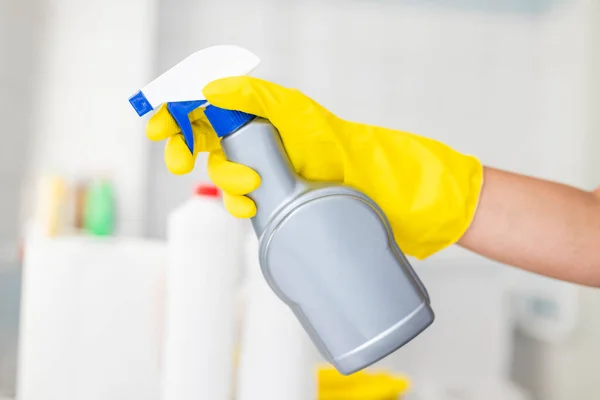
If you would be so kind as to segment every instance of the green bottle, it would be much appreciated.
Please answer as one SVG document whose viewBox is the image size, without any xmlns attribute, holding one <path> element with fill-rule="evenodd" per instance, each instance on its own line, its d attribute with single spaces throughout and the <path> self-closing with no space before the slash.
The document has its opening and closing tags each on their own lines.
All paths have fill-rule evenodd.
<svg viewBox="0 0 600 400">
<path fill-rule="evenodd" d="M 83 216 L 83 226 L 85 231 L 90 234 L 97 236 L 108 236 L 113 235 L 115 223 L 115 209 L 114 192 L 112 184 L 106 180 L 98 180 L 91 183 L 87 191 Z"/>
</svg>

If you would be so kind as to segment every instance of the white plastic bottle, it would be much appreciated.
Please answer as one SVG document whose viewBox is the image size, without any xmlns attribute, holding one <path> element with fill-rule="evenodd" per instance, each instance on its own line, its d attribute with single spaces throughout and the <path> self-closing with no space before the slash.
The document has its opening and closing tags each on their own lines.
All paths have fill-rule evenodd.
<svg viewBox="0 0 600 400">
<path fill-rule="evenodd" d="M 277 297 L 263 277 L 260 268 L 258 256 L 258 240 L 254 234 L 249 234 L 246 241 L 245 283 L 242 293 L 243 322 L 241 328 L 241 350 L 239 363 L 236 400 L 298 400 L 315 399 L 317 395 L 316 386 L 316 364 L 318 356 L 313 347 L 308 336 L 290 309 Z"/>
<path fill-rule="evenodd" d="M 202 185 L 196 189 L 195 195 L 170 214 L 168 226 L 168 253 L 166 319 L 163 365 L 163 400 L 230 400 L 233 394 L 234 382 L 234 352 L 236 328 L 236 307 L 239 274 L 243 255 L 244 224 L 226 212 L 219 197 L 219 192 L 214 186 Z"/>
</svg>

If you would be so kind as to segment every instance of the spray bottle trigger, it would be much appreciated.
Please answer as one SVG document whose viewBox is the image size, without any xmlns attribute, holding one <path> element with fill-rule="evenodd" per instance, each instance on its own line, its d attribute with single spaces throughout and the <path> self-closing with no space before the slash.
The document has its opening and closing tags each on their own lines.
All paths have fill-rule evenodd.
<svg viewBox="0 0 600 400">
<path fill-rule="evenodd" d="M 195 101 L 172 102 L 167 103 L 167 109 L 180 128 L 184 137 L 186 144 L 191 153 L 194 154 L 194 138 L 192 126 L 189 117 L 189 113 L 198 108 L 206 104 L 207 100 L 193 100 Z"/>
</svg>

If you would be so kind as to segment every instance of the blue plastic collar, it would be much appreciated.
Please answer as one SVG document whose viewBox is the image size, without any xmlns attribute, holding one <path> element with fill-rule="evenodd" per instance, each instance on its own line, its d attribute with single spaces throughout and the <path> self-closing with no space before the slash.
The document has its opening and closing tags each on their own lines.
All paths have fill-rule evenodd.
<svg viewBox="0 0 600 400">
<path fill-rule="evenodd" d="M 208 105 L 204 112 L 208 120 L 217 134 L 217 136 L 221 138 L 233 133 L 256 117 L 253 115 L 238 111 L 222 109 L 212 105 Z"/>
<path fill-rule="evenodd" d="M 189 113 L 205 104 L 206 100 L 199 100 L 195 101 L 172 102 L 167 103 L 167 109 L 180 128 L 184 137 L 186 145 L 192 154 L 194 154 L 194 136 L 191 123 L 189 119 Z"/>
</svg>

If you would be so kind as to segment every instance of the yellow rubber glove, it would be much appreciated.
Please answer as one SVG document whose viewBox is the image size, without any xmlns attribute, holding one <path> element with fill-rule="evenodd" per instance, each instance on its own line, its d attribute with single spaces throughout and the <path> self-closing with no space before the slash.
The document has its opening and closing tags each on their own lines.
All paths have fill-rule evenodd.
<svg viewBox="0 0 600 400">
<path fill-rule="evenodd" d="M 422 259 L 458 241 L 470 225 L 477 206 L 482 184 L 483 168 L 476 158 L 459 153 L 439 142 L 409 133 L 347 121 L 339 118 L 298 91 L 255 78 L 243 76 L 217 80 L 205 87 L 204 94 L 210 103 L 221 108 L 238 110 L 268 119 L 279 131 L 289 158 L 300 176 L 309 180 L 343 183 L 368 195 L 382 208 L 390 221 L 397 243 L 406 254 Z M 176 175 L 192 171 L 197 153 L 203 151 L 209 151 L 208 171 L 210 179 L 223 190 L 225 204 L 230 213 L 239 218 L 250 218 L 256 213 L 256 206 L 246 195 L 260 186 L 260 178 L 256 172 L 247 167 L 227 161 L 220 147 L 219 141 L 200 109 L 189 114 L 195 130 L 196 155 L 190 154 L 176 124 L 164 106 L 151 119 L 147 128 L 148 137 L 153 140 L 169 139 L 165 151 L 165 159 L 168 169 Z"/>
<path fill-rule="evenodd" d="M 332 367 L 327 366 L 318 369 L 318 400 L 398 400 L 401 396 L 406 394 L 410 389 L 410 381 L 405 376 L 395 376 L 387 373 L 381 372 L 376 373 L 363 370 L 355 373 L 349 376 L 344 376 L 339 373 Z"/>
</svg>

